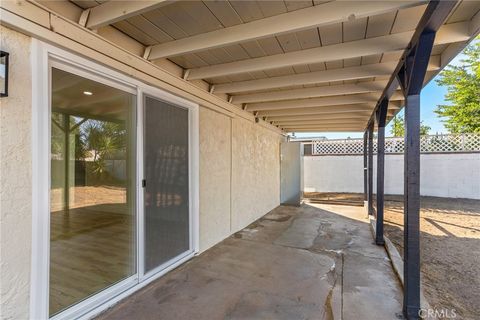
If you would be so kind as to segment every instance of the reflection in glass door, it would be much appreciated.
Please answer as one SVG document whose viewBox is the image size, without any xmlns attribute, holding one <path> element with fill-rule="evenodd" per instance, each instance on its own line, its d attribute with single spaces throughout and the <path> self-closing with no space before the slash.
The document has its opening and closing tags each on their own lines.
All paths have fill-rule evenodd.
<svg viewBox="0 0 480 320">
<path fill-rule="evenodd" d="M 144 224 L 144 259 L 145 273 L 151 271 L 170 260 L 184 253 L 190 249 L 189 193 L 189 115 L 188 110 L 145 95 L 144 106 Z"/>
<path fill-rule="evenodd" d="M 51 316 L 131 276 L 136 273 L 135 174 L 135 112 L 136 95 L 56 68 L 52 68 L 51 83 L 51 179 L 50 202 L 50 249 L 49 312 Z"/>
</svg>

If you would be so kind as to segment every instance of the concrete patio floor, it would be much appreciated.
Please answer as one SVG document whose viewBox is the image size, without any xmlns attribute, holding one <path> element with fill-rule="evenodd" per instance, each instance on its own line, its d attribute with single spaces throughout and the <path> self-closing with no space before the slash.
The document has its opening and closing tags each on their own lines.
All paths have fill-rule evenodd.
<svg viewBox="0 0 480 320">
<path fill-rule="evenodd" d="M 361 207 L 353 207 L 304 204 L 300 207 L 278 207 L 254 223 L 129 297 L 101 315 L 99 319 L 289 319 L 382 319 L 397 319 L 401 313 L 402 291 L 384 248 L 373 244 L 368 222 Z"/>
</svg>

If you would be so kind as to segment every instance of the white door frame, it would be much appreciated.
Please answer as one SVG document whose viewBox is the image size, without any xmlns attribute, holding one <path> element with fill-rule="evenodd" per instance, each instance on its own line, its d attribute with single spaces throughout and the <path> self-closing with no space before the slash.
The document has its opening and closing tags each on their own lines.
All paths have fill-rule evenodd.
<svg viewBox="0 0 480 320">
<path fill-rule="evenodd" d="M 143 162 L 143 139 L 144 125 L 143 121 L 144 113 L 144 99 L 148 96 L 188 110 L 189 131 L 188 135 L 189 153 L 198 156 L 189 157 L 189 234 L 189 250 L 169 260 L 152 270 L 146 273 L 144 271 L 144 231 L 142 228 L 141 237 L 139 240 L 139 246 L 141 261 L 139 261 L 139 274 L 141 282 L 156 276 L 169 266 L 199 251 L 199 235 L 198 228 L 199 224 L 198 215 L 198 189 L 199 175 L 198 158 L 199 148 L 198 125 L 198 105 L 159 89 L 151 86 L 143 86 L 139 91 L 138 97 L 142 100 L 138 105 L 138 133 L 138 137 L 142 136 L 141 144 L 137 146 L 139 153 L 139 159 Z M 138 205 L 144 209 L 144 192 L 143 188 L 139 188 L 138 201 Z M 144 176 L 143 171 L 143 163 L 142 164 L 138 182 L 140 185 Z M 141 219 L 140 226 L 144 226 L 143 215 L 141 215 Z"/>
<path fill-rule="evenodd" d="M 162 275 L 193 257 L 199 249 L 199 142 L 198 105 L 192 102 L 176 96 L 84 58 L 36 39 L 32 39 L 31 61 L 32 67 L 32 237 L 30 307 L 30 319 L 49 319 L 49 291 L 50 203 L 50 141 L 51 121 L 50 98 L 51 69 L 52 65 L 60 68 L 137 95 L 136 117 L 137 121 L 136 132 L 136 231 L 137 238 L 136 245 L 137 259 L 136 274 L 76 304 L 51 319 L 89 318 L 99 313 Z M 173 259 L 147 275 L 143 274 L 143 189 L 141 183 L 143 176 L 143 99 L 145 94 L 185 108 L 189 109 L 189 170 L 190 204 L 190 250 Z"/>
</svg>

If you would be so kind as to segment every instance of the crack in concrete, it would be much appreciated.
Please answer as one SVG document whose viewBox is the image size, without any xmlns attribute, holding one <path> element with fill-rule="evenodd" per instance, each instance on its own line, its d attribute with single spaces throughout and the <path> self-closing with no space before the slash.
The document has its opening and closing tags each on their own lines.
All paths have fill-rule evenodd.
<svg viewBox="0 0 480 320">
<path fill-rule="evenodd" d="M 327 274 L 327 277 L 329 274 L 332 280 L 328 281 L 333 283 L 326 298 L 324 306 L 326 311 L 325 312 L 325 320 L 335 320 L 335 314 L 333 305 L 334 297 L 334 293 L 340 281 L 340 320 L 343 319 L 343 273 L 344 257 L 344 253 L 340 251 L 336 253 L 335 261 L 331 268 Z M 338 272 L 337 263 L 340 259 L 340 263 L 341 273 Z M 333 252 L 330 249 L 329 252 Z"/>
<path fill-rule="evenodd" d="M 288 223 L 276 239 L 267 242 L 271 245 L 305 251 L 316 256 L 327 256 L 333 259 L 334 262 L 330 269 L 327 273 L 320 272 L 316 275 L 324 279 L 330 284 L 324 303 L 323 319 L 328 320 L 342 320 L 344 317 L 344 278 L 345 254 L 357 255 L 378 261 L 391 262 L 387 256 L 383 257 L 369 252 L 363 252 L 359 249 L 352 248 L 355 242 L 355 237 L 358 236 L 358 226 L 352 229 L 348 229 L 343 232 L 347 237 L 345 242 L 338 242 L 338 248 L 329 249 L 322 246 L 321 243 L 323 240 L 324 233 L 330 233 L 334 234 L 336 230 L 332 230 L 332 223 L 323 219 L 318 219 L 303 215 L 296 215 L 282 221 L 274 221 L 277 219 L 264 219 L 268 221 Z M 290 241 L 278 241 L 289 229 L 296 228 L 295 223 L 299 223 L 298 219 L 313 219 L 312 223 L 318 223 L 316 230 L 314 229 L 311 236 L 313 238 L 309 247 L 306 241 L 298 242 L 295 238 Z M 255 239 L 239 238 L 248 241 L 257 242 Z M 300 223 L 304 224 L 306 222 L 302 221 Z M 309 235 L 303 235 L 309 238 Z"/>
</svg>

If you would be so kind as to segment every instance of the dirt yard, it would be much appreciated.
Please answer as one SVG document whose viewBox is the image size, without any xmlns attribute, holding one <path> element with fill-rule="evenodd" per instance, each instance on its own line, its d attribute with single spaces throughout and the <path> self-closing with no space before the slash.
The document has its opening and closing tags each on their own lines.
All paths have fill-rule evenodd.
<svg viewBox="0 0 480 320">
<path fill-rule="evenodd" d="M 444 309 L 456 309 L 457 319 L 480 319 L 480 200 L 421 197 L 421 266 L 423 290 L 428 301 L 433 308 Z M 386 196 L 385 233 L 395 245 L 403 256 L 403 200 L 401 196 Z M 325 193 L 305 195 L 317 201 L 335 204 L 356 205 L 362 205 L 364 195 L 354 194 L 344 194 Z"/>
<path fill-rule="evenodd" d="M 127 202 L 126 188 L 111 186 L 78 186 L 70 188 L 70 203 L 68 207 L 72 209 L 102 204 L 121 204 Z M 50 197 L 51 205 L 51 211 L 53 212 L 63 210 L 63 190 L 60 188 L 51 189 Z"/>
</svg>

